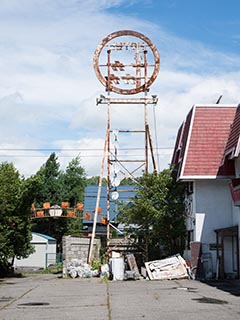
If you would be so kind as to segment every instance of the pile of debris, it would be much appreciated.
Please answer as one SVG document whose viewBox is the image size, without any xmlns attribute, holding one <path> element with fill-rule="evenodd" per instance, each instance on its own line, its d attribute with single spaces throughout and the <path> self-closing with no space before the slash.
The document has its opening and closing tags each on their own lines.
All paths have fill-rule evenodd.
<svg viewBox="0 0 240 320">
<path fill-rule="evenodd" d="M 88 264 L 83 262 L 82 260 L 76 259 L 71 260 L 63 272 L 65 276 L 69 276 L 72 278 L 77 278 L 77 277 L 81 278 L 102 277 L 106 277 L 113 280 L 136 280 L 140 279 L 140 275 L 135 258 L 133 254 L 129 254 L 124 257 L 117 254 L 113 254 L 109 261 L 109 263 L 101 265 L 99 269 L 94 269 Z"/>
<path fill-rule="evenodd" d="M 185 260 L 178 254 L 165 259 L 150 261 L 145 263 L 145 269 L 143 266 L 141 269 L 141 276 L 135 259 L 134 254 L 129 254 L 122 256 L 116 253 L 113 253 L 110 259 L 108 264 L 102 264 L 98 270 L 93 269 L 89 264 L 85 263 L 81 260 L 77 259 L 72 260 L 68 265 L 66 269 L 67 275 L 73 278 L 80 277 L 80 278 L 103 277 L 107 277 L 108 279 L 121 281 L 124 280 L 138 280 L 142 277 L 148 280 L 169 280 L 176 279 L 189 278 L 189 268 Z"/>
<path fill-rule="evenodd" d="M 66 270 L 68 275 L 73 278 L 79 277 L 82 278 L 88 278 L 95 277 L 99 276 L 99 271 L 97 270 L 93 270 L 91 266 L 89 264 L 85 263 L 81 260 L 77 259 L 73 259 L 67 266 L 67 268 Z"/>
<path fill-rule="evenodd" d="M 177 279 L 188 278 L 189 276 L 188 270 L 189 268 L 186 262 L 181 256 L 181 255 L 178 254 L 171 257 L 165 259 L 146 262 L 145 264 L 147 275 L 150 280 L 168 280 Z"/>
<path fill-rule="evenodd" d="M 127 279 L 138 280 L 142 277 L 148 280 L 167 280 L 178 279 L 189 278 L 189 266 L 179 253 L 175 255 L 164 259 L 151 261 L 145 263 L 145 269 L 143 266 L 141 269 L 141 276 L 133 254 L 127 254 L 125 257 L 125 264 L 123 257 L 113 258 L 110 259 L 110 272 L 113 280 L 129 280 Z"/>
<path fill-rule="evenodd" d="M 138 267 L 135 258 L 133 254 L 128 254 L 123 257 L 115 253 L 116 254 L 112 254 L 112 257 L 109 262 L 110 272 L 110 278 L 113 280 L 138 280 L 140 279 L 140 275 Z"/>
</svg>

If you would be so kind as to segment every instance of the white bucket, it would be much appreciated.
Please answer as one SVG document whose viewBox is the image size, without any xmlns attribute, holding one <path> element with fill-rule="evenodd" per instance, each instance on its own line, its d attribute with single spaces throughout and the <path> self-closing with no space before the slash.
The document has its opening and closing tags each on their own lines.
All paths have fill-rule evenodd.
<svg viewBox="0 0 240 320">
<path fill-rule="evenodd" d="M 110 261 L 110 268 L 113 276 L 113 280 L 120 280 L 120 281 L 124 279 L 124 258 L 122 257 L 118 257 L 120 258 L 111 258 Z"/>
</svg>

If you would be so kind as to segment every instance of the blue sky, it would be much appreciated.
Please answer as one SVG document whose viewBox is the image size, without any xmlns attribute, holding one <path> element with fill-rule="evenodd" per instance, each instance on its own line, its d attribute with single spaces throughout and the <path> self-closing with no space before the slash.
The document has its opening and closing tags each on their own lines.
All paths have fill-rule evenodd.
<svg viewBox="0 0 240 320">
<path fill-rule="evenodd" d="M 160 73 L 151 88 L 151 94 L 158 94 L 159 102 L 156 108 L 157 133 L 160 169 L 166 168 L 172 156 L 172 150 L 178 128 L 193 104 L 212 104 L 223 94 L 221 103 L 238 105 L 239 101 L 240 57 L 240 23 L 239 16 L 240 2 L 236 0 L 223 1 L 209 0 L 161 0 L 157 1 L 117 0 L 0 0 L 0 113 L 1 119 L 0 142 L 0 161 L 12 161 L 20 172 L 27 176 L 34 174 L 45 161 L 51 152 L 55 150 L 63 169 L 73 157 L 79 155 L 88 175 L 99 175 L 106 128 L 106 107 L 96 107 L 95 101 L 99 94 L 104 93 L 104 88 L 97 79 L 92 64 L 94 51 L 103 38 L 114 31 L 128 29 L 138 31 L 149 37 L 158 49 L 161 59 Z M 138 108 L 113 108 L 112 113 L 113 124 L 116 129 L 139 128 L 142 124 L 142 113 Z M 121 148 L 131 148 L 128 138 L 121 138 L 119 142 Z M 152 110 L 149 122 L 153 125 Z"/>
<path fill-rule="evenodd" d="M 178 37 L 196 41 L 200 41 L 214 49 L 221 50 L 225 50 L 231 53 L 238 53 L 240 44 L 239 41 L 239 33 L 238 31 L 240 24 L 239 16 L 240 4 L 238 0 L 223 1 L 215 0 L 203 0 L 199 1 L 189 0 L 163 0 L 154 1 L 137 1 L 123 5 L 121 11 L 127 15 L 151 21 L 159 25 L 167 31 Z M 109 9 L 109 11 L 117 14 L 119 9 L 118 7 L 113 9 Z"/>
</svg>

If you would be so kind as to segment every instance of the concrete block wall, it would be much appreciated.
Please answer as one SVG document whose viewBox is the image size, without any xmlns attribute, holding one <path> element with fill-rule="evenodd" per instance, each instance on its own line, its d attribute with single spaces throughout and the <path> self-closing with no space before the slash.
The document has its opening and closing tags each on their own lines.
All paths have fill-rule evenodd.
<svg viewBox="0 0 240 320">
<path fill-rule="evenodd" d="M 87 263 L 88 254 L 91 238 L 83 237 L 75 237 L 68 235 L 70 236 L 64 236 L 62 240 L 63 248 L 63 267 L 67 267 L 71 260 L 76 259 L 81 260 L 85 263 Z M 94 249 L 93 247 L 94 259 L 97 259 L 96 260 L 100 258 L 100 251 L 101 243 L 100 239 L 95 239 L 94 242 Z"/>
</svg>

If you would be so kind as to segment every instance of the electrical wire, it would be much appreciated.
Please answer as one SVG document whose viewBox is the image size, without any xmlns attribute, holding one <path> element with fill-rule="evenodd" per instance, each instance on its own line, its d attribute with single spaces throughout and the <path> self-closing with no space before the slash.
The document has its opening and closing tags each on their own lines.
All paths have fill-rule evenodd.
<svg viewBox="0 0 240 320">
<path fill-rule="evenodd" d="M 78 152 L 78 156 L 81 158 L 97 158 L 102 157 L 102 152 L 101 154 L 102 149 L 44 149 L 10 148 L 0 148 L 0 158 L 8 158 L 6 157 L 13 158 L 23 158 L 44 158 L 48 156 L 49 155 L 45 152 L 50 152 L 58 151 L 57 156 L 60 158 L 71 158 L 76 157 L 76 154 L 72 154 L 72 152 Z M 117 156 L 122 158 L 129 157 L 139 157 L 139 154 L 134 153 L 132 154 L 121 154 L 121 152 L 128 151 L 144 151 L 144 148 L 123 148 L 119 149 L 120 153 Z M 171 150 L 174 148 L 172 147 L 159 147 L 158 150 Z M 46 153 L 44 154 L 32 154 L 29 152 L 44 152 Z M 71 154 L 64 154 L 64 152 L 71 152 Z M 14 153 L 6 153 L 9 151 L 14 151 Z M 19 154 L 16 152 L 25 152 L 23 153 L 19 153 Z M 1 155 L 1 152 L 5 152 L 3 153 Z M 94 152 L 94 154 L 90 153 Z M 95 153 L 98 152 L 100 153 Z"/>
<path fill-rule="evenodd" d="M 43 152 L 52 151 L 60 152 L 65 151 L 102 151 L 102 148 L 61 148 L 63 149 L 59 148 L 0 148 L 0 151 L 25 151 L 29 152 L 34 151 L 39 151 Z M 118 150 L 139 150 L 144 150 L 144 148 L 122 148 Z M 167 146 L 163 146 L 161 147 L 156 148 L 158 149 L 172 149 L 175 147 Z"/>
<path fill-rule="evenodd" d="M 155 140 L 155 149 L 158 150 L 159 150 L 158 145 L 158 137 L 157 132 L 156 117 L 156 113 L 155 109 L 156 107 L 154 104 L 153 108 L 153 112 L 154 124 Z M 158 169 L 160 172 L 160 165 L 159 154 L 157 151 L 156 156 L 157 154 L 157 161 Z"/>
</svg>

